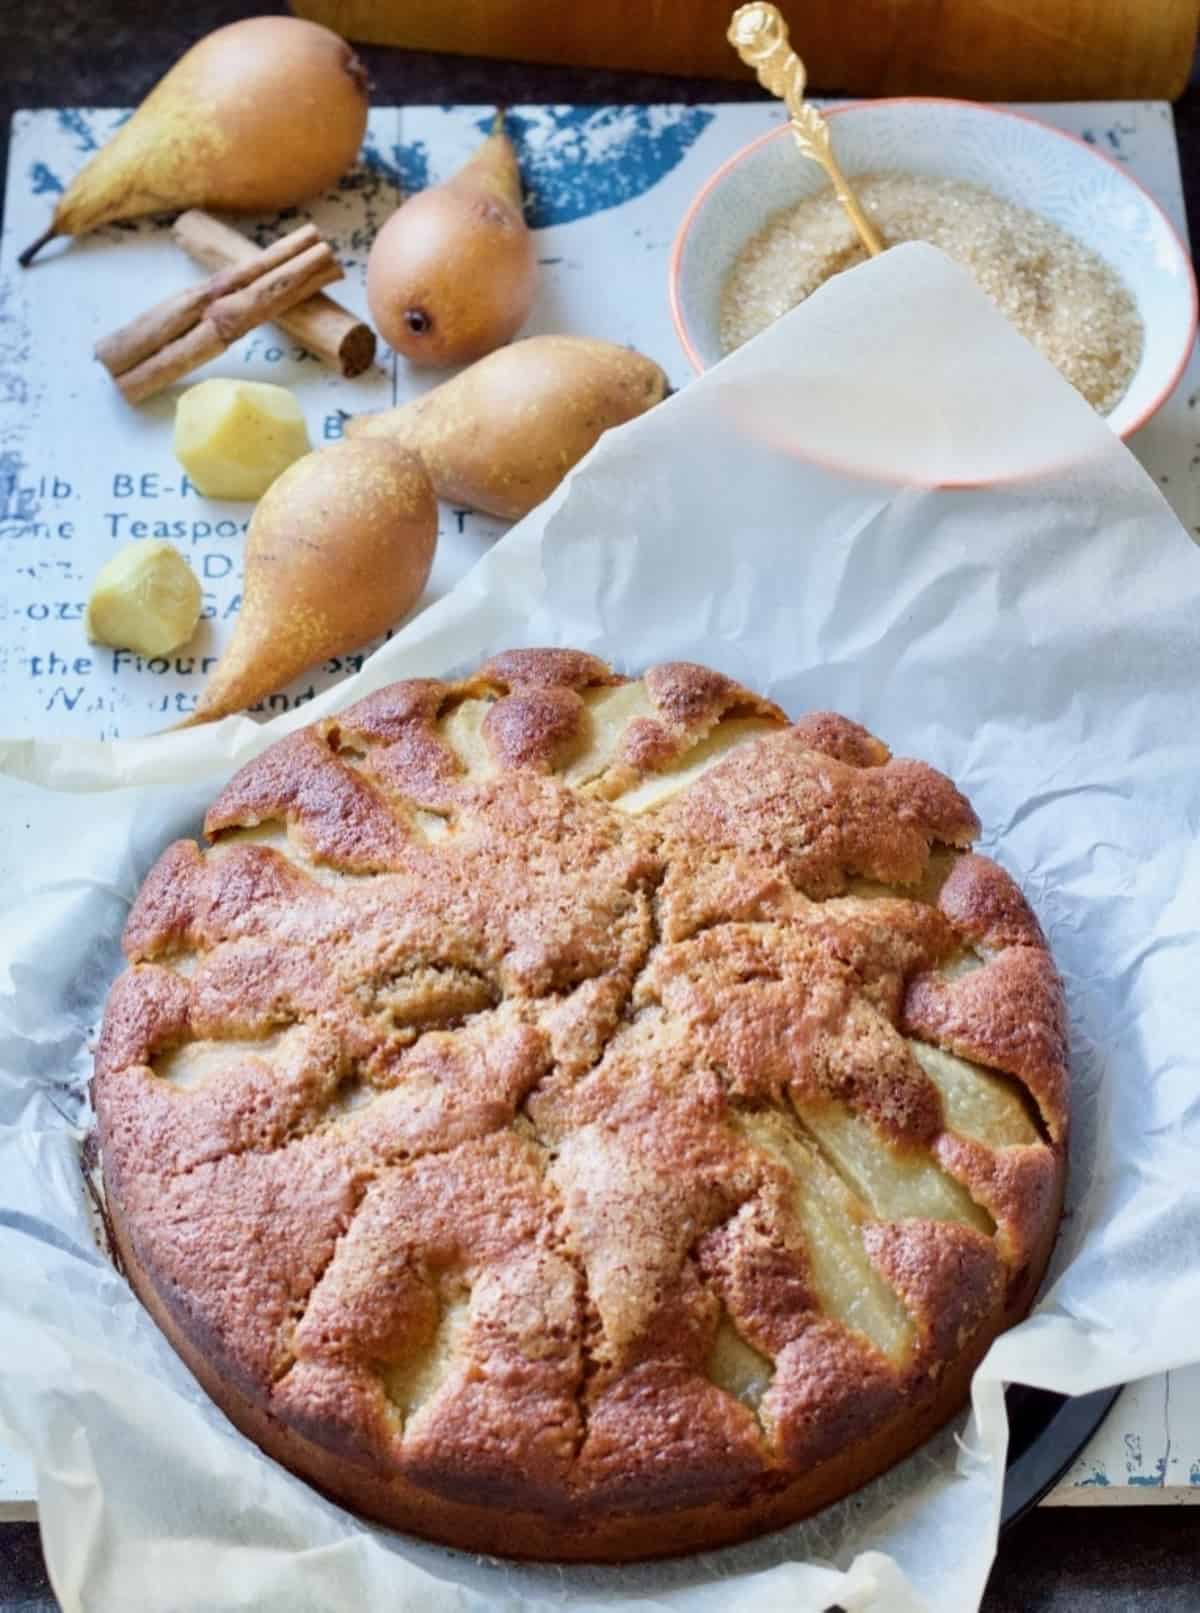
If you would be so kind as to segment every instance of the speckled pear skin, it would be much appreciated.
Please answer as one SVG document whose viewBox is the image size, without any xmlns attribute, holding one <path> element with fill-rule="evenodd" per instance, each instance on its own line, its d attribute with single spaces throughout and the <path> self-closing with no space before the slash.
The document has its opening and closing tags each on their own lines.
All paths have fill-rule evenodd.
<svg viewBox="0 0 1200 1613">
<path fill-rule="evenodd" d="M 133 1286 L 210 1393 L 272 1455 L 369 1517 L 467 1550 L 536 1558 L 616 1561 L 712 1547 L 790 1522 L 862 1484 L 918 1444 L 964 1402 L 972 1370 L 995 1335 L 1027 1310 L 1048 1259 L 1060 1212 L 1067 1128 L 1067 1055 L 1062 990 L 1038 923 L 1009 875 L 968 849 L 980 825 L 950 780 L 829 712 L 790 722 L 779 708 L 709 668 L 675 662 L 630 681 L 581 651 L 521 649 L 495 657 L 466 680 L 396 683 L 271 748 L 236 775 L 207 814 L 208 850 L 183 840 L 164 851 L 132 909 L 123 941 L 131 966 L 112 989 L 98 1046 L 94 1092 L 112 1224 Z"/>
<path fill-rule="evenodd" d="M 322 659 L 349 651 L 395 626 L 417 601 L 429 576 L 437 540 L 437 503 L 427 474 L 418 457 L 386 439 L 335 442 L 302 457 L 279 476 L 256 506 L 246 538 L 242 605 L 232 637 L 208 679 L 191 722 L 207 722 L 240 710 L 280 688 Z"/>
<path fill-rule="evenodd" d="M 72 182 L 57 205 L 50 234 L 79 236 L 116 221 L 200 207 L 239 213 L 269 212 L 301 202 L 330 187 L 353 162 L 365 132 L 368 104 L 365 72 L 345 41 L 319 25 L 288 17 L 257 17 L 232 24 L 203 38 L 181 58 Z"/>
<path fill-rule="evenodd" d="M 512 141 L 497 127 L 461 169 L 444 182 L 407 198 L 377 234 L 368 259 L 367 296 L 373 321 L 384 339 L 412 364 L 443 368 L 476 361 L 511 340 L 529 317 L 538 283 L 537 249 L 523 214 L 521 178 Z"/>
<path fill-rule="evenodd" d="M 401 407 L 351 417 L 345 425 L 348 437 L 388 437 L 420 454 L 440 499 L 511 520 L 519 519 L 544 500 L 606 431 L 634 419 L 663 400 L 669 389 L 666 374 L 658 364 L 633 349 L 594 339 L 561 335 L 542 335 L 515 341 Z"/>
</svg>

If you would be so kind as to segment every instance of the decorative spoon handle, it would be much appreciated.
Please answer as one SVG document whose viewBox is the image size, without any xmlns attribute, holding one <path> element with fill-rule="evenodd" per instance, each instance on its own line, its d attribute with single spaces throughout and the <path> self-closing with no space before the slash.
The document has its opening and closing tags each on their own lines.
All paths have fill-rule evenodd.
<svg viewBox="0 0 1200 1613">
<path fill-rule="evenodd" d="M 744 62 L 755 70 L 762 86 L 785 102 L 795 142 L 803 155 L 818 163 L 829 177 L 839 201 L 850 218 L 868 254 L 878 256 L 884 247 L 832 152 L 829 124 L 820 111 L 805 100 L 806 72 L 802 61 L 789 47 L 787 25 L 776 6 L 763 0 L 753 0 L 734 11 L 726 36 Z"/>
</svg>

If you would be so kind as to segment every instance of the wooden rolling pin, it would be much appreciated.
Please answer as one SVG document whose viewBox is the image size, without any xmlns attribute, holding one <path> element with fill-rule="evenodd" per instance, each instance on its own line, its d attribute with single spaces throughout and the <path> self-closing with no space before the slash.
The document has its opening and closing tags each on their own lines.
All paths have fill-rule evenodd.
<svg viewBox="0 0 1200 1613">
<path fill-rule="evenodd" d="M 1008 0 L 1000 6 L 974 0 L 802 0 L 780 5 L 816 91 L 862 95 L 938 94 L 988 100 L 1175 98 L 1186 85 L 1200 20 L 1200 0 Z M 650 9 L 640 0 L 587 0 L 571 6 L 556 0 L 467 0 L 448 6 L 444 0 L 291 0 L 296 14 L 327 25 L 353 40 L 511 59 L 725 78 L 749 76 L 728 50 L 724 37 L 732 0 L 660 0 Z"/>
</svg>

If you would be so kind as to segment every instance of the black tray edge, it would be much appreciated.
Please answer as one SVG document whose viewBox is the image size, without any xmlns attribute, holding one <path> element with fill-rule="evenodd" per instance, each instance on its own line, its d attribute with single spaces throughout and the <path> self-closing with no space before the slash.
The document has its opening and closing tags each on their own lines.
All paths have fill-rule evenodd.
<svg viewBox="0 0 1200 1613">
<path fill-rule="evenodd" d="M 1039 1392 L 1048 1404 L 1046 1420 L 1039 1434 L 1009 1460 L 1004 1486 L 1000 1524 L 1001 1532 L 1012 1527 L 1046 1495 L 1063 1475 L 1104 1420 L 1122 1390 L 1119 1385 L 1076 1397 L 1065 1397 Z"/>
</svg>

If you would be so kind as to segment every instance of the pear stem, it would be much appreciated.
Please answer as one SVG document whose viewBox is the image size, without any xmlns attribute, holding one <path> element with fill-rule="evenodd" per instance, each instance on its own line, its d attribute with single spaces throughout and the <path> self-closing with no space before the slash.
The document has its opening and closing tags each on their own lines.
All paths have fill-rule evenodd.
<svg viewBox="0 0 1200 1613">
<path fill-rule="evenodd" d="M 19 254 L 17 261 L 22 268 L 27 268 L 44 245 L 57 236 L 58 231 L 53 221 L 41 236 Z"/>
</svg>

